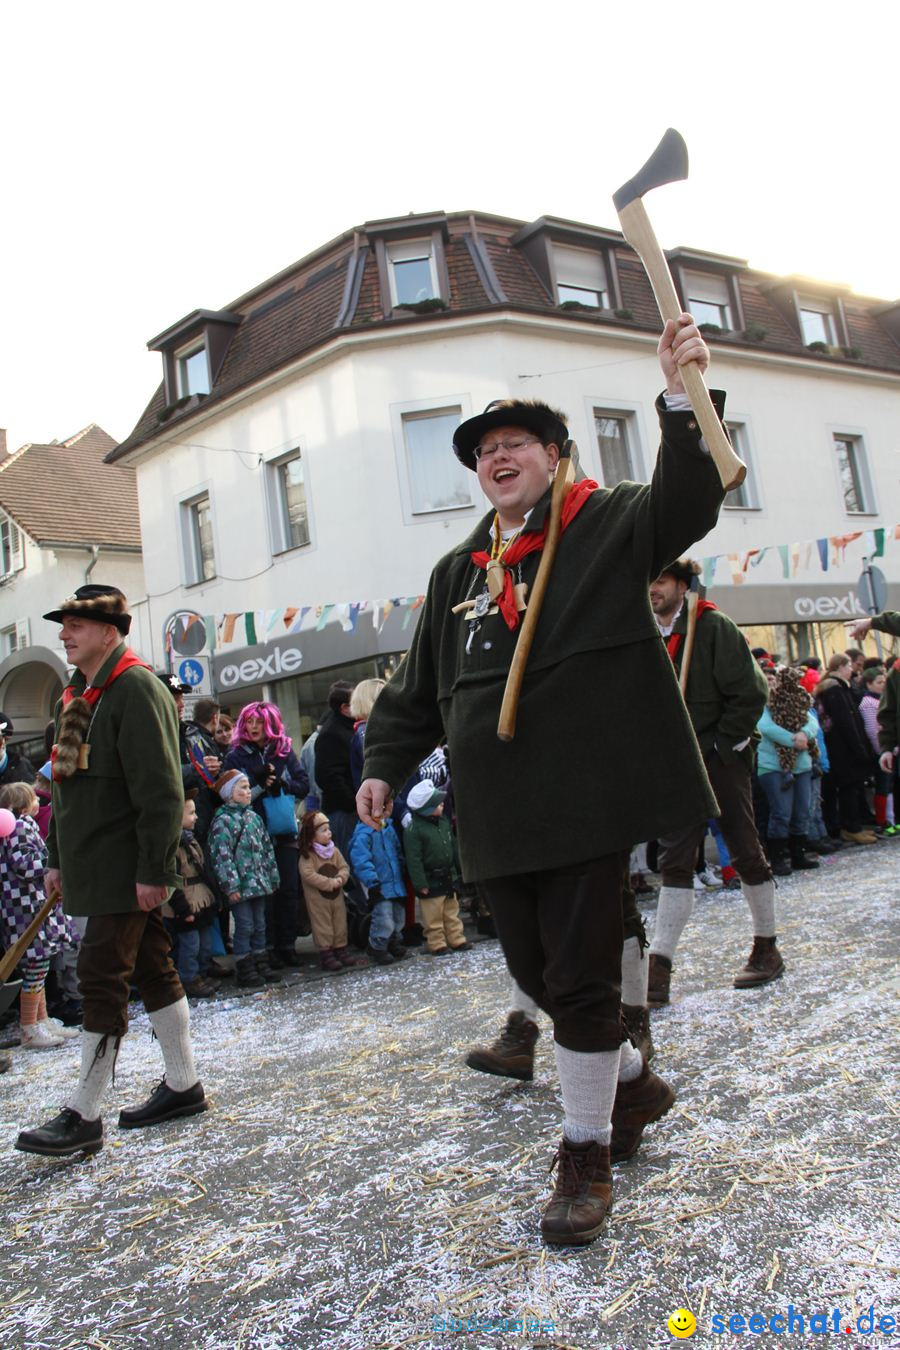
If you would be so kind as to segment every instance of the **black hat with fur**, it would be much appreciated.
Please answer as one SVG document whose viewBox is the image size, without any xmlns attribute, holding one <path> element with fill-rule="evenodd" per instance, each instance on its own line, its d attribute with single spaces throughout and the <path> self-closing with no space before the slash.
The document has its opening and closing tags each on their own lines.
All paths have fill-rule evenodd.
<svg viewBox="0 0 900 1350">
<path fill-rule="evenodd" d="M 487 405 L 483 413 L 462 423 L 454 434 L 453 449 L 458 459 L 469 469 L 475 471 L 477 463 L 474 451 L 488 431 L 499 427 L 514 426 L 530 431 L 546 444 L 554 443 L 562 450 L 569 438 L 564 414 L 537 400 L 514 400 L 497 400 Z"/>
<path fill-rule="evenodd" d="M 661 569 L 660 576 L 670 576 L 691 588 L 700 571 L 700 566 L 689 557 L 675 560 Z"/>
<path fill-rule="evenodd" d="M 55 610 L 42 616 L 52 622 L 61 622 L 64 616 L 80 617 L 114 625 L 124 636 L 129 634 L 132 618 L 125 595 L 114 586 L 99 584 L 88 584 L 80 587 Z"/>
</svg>

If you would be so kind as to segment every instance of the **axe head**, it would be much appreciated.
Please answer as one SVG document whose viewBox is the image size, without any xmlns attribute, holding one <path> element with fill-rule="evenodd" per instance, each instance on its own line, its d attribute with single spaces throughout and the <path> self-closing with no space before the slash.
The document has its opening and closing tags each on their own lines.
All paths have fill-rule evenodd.
<svg viewBox="0 0 900 1350">
<path fill-rule="evenodd" d="M 688 173 L 688 152 L 684 139 L 675 129 L 669 128 L 650 157 L 638 173 L 619 188 L 613 195 L 614 205 L 619 212 L 635 199 L 640 198 L 648 191 L 671 182 L 687 179 Z"/>
<path fill-rule="evenodd" d="M 15 980 L 0 984 L 0 1013 L 3 1013 L 12 1003 L 21 990 L 22 980 Z"/>
</svg>

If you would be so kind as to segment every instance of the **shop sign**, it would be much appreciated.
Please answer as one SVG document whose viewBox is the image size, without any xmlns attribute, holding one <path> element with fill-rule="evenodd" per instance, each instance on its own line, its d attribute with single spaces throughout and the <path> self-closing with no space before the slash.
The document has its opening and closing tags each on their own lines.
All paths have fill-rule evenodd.
<svg viewBox="0 0 900 1350">
<path fill-rule="evenodd" d="M 805 620 L 842 619 L 850 621 L 860 617 L 866 617 L 866 610 L 860 605 L 858 597 L 852 590 L 848 590 L 844 595 L 819 595 L 814 597 L 807 595 L 798 596 L 794 601 L 794 610 L 798 618 Z"/>
<path fill-rule="evenodd" d="M 269 679 L 295 674 L 301 668 L 303 657 L 300 648 L 296 646 L 284 646 L 278 645 L 256 657 L 248 657 L 237 663 L 233 662 L 219 666 L 217 670 L 217 684 L 220 689 L 225 689 L 259 683 Z"/>
</svg>

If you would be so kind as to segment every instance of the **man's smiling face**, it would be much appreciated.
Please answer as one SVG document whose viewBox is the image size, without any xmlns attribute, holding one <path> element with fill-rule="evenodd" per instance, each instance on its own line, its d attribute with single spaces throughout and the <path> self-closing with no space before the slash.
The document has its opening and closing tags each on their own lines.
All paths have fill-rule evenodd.
<svg viewBox="0 0 900 1350">
<path fill-rule="evenodd" d="M 482 456 L 477 462 L 477 475 L 485 495 L 498 512 L 502 528 L 513 528 L 522 524 L 526 514 L 547 491 L 550 477 L 559 459 L 559 450 L 555 445 L 545 446 L 527 429 L 514 426 L 503 426 L 486 432 L 482 442 Z M 528 442 L 514 451 L 506 449 L 500 443 L 505 441 Z"/>
</svg>

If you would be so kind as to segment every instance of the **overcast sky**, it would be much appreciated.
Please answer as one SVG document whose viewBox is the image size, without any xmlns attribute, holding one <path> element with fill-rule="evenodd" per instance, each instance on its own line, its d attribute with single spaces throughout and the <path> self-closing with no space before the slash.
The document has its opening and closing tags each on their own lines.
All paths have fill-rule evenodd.
<svg viewBox="0 0 900 1350">
<path fill-rule="evenodd" d="M 129 432 L 160 379 L 160 357 L 146 351 L 146 341 L 196 307 L 218 308 L 342 231 L 369 219 L 430 210 L 479 210 L 529 220 L 545 213 L 616 228 L 611 193 L 639 168 L 669 124 L 683 132 L 691 155 L 691 178 L 646 198 L 663 247 L 681 244 L 746 258 L 755 268 L 849 283 L 856 292 L 892 301 L 900 295 L 895 93 L 898 10 L 864 0 L 836 11 L 786 0 L 750 5 L 553 3 L 417 3 L 309 5 L 222 0 L 32 3 L 4 6 L 0 20 L 3 228 L 0 345 L 0 425 L 9 428 L 9 445 L 63 438 L 93 420 L 121 439 Z"/>
</svg>

